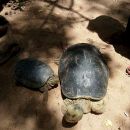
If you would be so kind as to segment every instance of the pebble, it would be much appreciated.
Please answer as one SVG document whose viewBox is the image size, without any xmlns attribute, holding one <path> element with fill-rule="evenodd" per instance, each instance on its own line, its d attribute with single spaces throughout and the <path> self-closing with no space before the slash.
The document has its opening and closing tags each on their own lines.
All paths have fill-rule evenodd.
<svg viewBox="0 0 130 130">
<path fill-rule="evenodd" d="M 112 122 L 110 120 L 106 120 L 105 123 L 105 124 L 107 127 L 111 126 L 112 128 Z"/>
<path fill-rule="evenodd" d="M 124 112 L 124 114 L 127 118 L 129 116 L 128 113 Z"/>
<path fill-rule="evenodd" d="M 8 15 L 8 12 L 5 12 L 5 15 Z"/>
</svg>

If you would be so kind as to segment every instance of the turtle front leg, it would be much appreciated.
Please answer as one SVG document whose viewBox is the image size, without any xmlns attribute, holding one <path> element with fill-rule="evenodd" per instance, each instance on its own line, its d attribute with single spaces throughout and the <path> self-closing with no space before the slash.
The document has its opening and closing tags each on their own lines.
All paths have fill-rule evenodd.
<svg viewBox="0 0 130 130">
<path fill-rule="evenodd" d="M 98 114 L 102 114 L 105 110 L 105 103 L 106 105 L 105 100 L 101 100 L 99 101 L 92 101 L 91 104 L 91 111 L 94 113 Z"/>
<path fill-rule="evenodd" d="M 48 91 L 47 88 L 46 84 L 45 86 L 44 86 L 40 88 L 39 89 L 40 92 L 43 93 L 47 91 Z"/>
<path fill-rule="evenodd" d="M 67 106 L 71 105 L 72 103 L 73 105 L 73 100 L 67 98 L 63 100 L 63 105 L 62 103 L 61 110 L 63 114 L 65 114 L 67 110 Z"/>
<path fill-rule="evenodd" d="M 68 106 L 72 104 L 79 104 L 83 110 L 83 113 L 86 114 L 90 112 L 91 112 L 91 101 L 90 100 L 82 99 L 71 100 L 69 99 L 65 99 L 64 102 L 66 106 Z"/>
</svg>

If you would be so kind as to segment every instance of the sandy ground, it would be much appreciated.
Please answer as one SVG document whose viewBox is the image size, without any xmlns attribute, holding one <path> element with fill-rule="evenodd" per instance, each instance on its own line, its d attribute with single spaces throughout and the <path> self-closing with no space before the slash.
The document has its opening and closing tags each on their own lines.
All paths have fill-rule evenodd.
<svg viewBox="0 0 130 130">
<path fill-rule="evenodd" d="M 0 39 L 1 46 L 9 43 L 13 41 L 19 43 L 21 47 L 26 49 L 18 56 L 13 57 L 5 64 L 0 66 L 0 130 L 70 130 L 68 129 L 75 130 L 130 130 L 130 77 L 127 76 L 125 72 L 126 67 L 130 64 L 130 52 L 129 47 L 124 44 L 117 44 L 116 41 L 111 41 L 111 36 L 116 33 L 123 31 L 126 25 L 128 16 L 130 11 L 130 4 L 129 0 L 110 0 L 112 1 L 104 0 L 60 0 L 55 3 L 46 2 L 44 1 L 33 0 L 27 4 L 23 12 L 17 11 L 5 16 L 9 21 L 11 25 L 11 28 L 7 35 Z M 77 124 L 73 126 L 65 123 L 62 120 L 63 115 L 61 109 L 63 102 L 60 90 L 60 85 L 56 88 L 50 91 L 49 90 L 48 101 L 44 98 L 42 93 L 30 90 L 21 86 L 16 86 L 14 81 L 13 74 L 14 67 L 19 58 L 23 58 L 29 56 L 37 58 L 48 63 L 57 75 L 58 70 L 57 65 L 54 64 L 54 59 L 62 54 L 65 47 L 78 43 L 82 43 L 83 42 L 93 44 L 99 48 L 102 53 L 106 56 L 107 61 L 110 71 L 110 75 L 107 94 L 105 98 L 107 99 L 106 111 L 100 115 L 91 114 L 91 113 L 84 115 L 81 121 Z M 1 13 L 4 17 L 6 11 L 10 11 L 10 7 L 5 7 Z"/>
</svg>

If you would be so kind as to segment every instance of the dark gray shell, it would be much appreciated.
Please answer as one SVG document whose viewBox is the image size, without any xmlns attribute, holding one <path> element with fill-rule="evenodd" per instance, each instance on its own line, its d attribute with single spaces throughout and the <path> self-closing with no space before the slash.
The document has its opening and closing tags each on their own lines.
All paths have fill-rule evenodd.
<svg viewBox="0 0 130 130">
<path fill-rule="evenodd" d="M 108 79 L 109 75 L 109 71 L 107 66 L 103 58 L 103 57 L 99 51 L 96 47 L 85 43 L 81 43 L 72 46 L 65 50 L 60 60 L 59 67 L 59 76 L 61 85 L 61 89 L 64 96 L 71 99 L 80 98 L 86 98 L 98 100 L 102 99 L 105 95 L 107 91 Z"/>
<path fill-rule="evenodd" d="M 31 88 L 40 88 L 46 83 L 49 78 L 50 77 L 54 74 L 51 68 L 46 64 L 38 60 L 30 58 L 25 59 L 21 60 L 16 64 L 15 69 L 15 78 L 16 82 L 20 83 L 25 86 Z"/>
</svg>

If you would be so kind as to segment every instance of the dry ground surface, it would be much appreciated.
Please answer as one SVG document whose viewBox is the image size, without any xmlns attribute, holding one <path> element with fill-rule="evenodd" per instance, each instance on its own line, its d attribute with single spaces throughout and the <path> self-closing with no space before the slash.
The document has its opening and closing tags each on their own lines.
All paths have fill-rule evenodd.
<svg viewBox="0 0 130 130">
<path fill-rule="evenodd" d="M 71 130 L 130 130 L 130 77 L 127 76 L 125 72 L 126 67 L 130 64 L 130 48 L 124 44 L 119 44 L 116 40 L 112 41 L 110 38 L 114 33 L 122 31 L 126 25 L 128 17 L 130 13 L 130 0 L 58 0 L 55 2 L 32 0 L 26 4 L 23 11 L 15 10 L 11 10 L 11 8 L 6 6 L 0 13 L 7 18 L 11 25 L 11 28 L 7 35 L 0 39 L 1 48 L 4 44 L 8 44 L 11 42 L 17 42 L 25 50 L 18 55 L 11 58 L 7 63 L 0 66 L 0 130 Z M 49 92 L 47 103 L 42 93 L 25 88 L 21 86 L 16 86 L 14 82 L 13 73 L 14 67 L 19 58 L 23 58 L 28 56 L 37 58 L 48 63 L 57 75 L 58 67 L 53 62 L 55 58 L 61 55 L 65 47 L 74 44 L 83 42 L 93 44 L 99 48 L 102 53 L 106 56 L 107 61 L 110 71 L 110 75 L 107 94 L 105 98 L 107 99 L 106 111 L 100 115 L 91 114 L 91 113 L 84 115 L 81 121 L 77 124 L 73 126 L 67 124 L 62 121 L 63 113 L 62 115 L 61 107 L 63 103 L 60 90 L 60 85 L 56 88 L 50 91 Z"/>
</svg>

